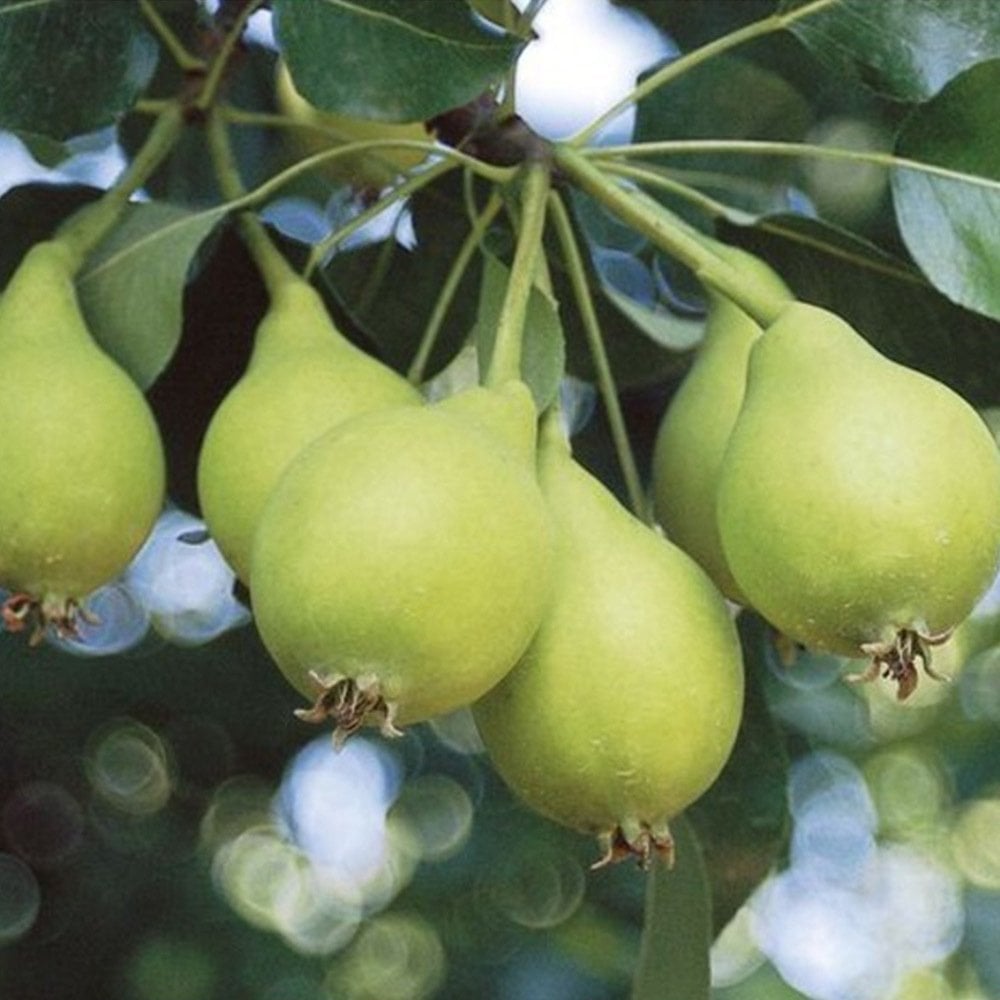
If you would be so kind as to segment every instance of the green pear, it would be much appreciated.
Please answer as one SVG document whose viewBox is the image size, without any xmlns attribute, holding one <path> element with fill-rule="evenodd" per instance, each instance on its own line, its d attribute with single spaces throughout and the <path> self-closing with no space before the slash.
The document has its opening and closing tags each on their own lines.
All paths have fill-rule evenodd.
<svg viewBox="0 0 1000 1000">
<path fill-rule="evenodd" d="M 74 258 L 60 242 L 39 242 L 28 252 L 9 281 L 0 306 L 0 525 L 0 585 L 14 593 L 3 610 L 8 628 L 33 626 L 36 639 L 47 622 L 72 633 L 77 608 L 84 597 L 122 572 L 143 542 L 160 512 L 164 496 L 165 468 L 159 431 L 144 397 L 129 377 L 94 341 L 81 314 L 73 283 Z"/>
<path fill-rule="evenodd" d="M 598 836 L 605 850 L 604 862 L 634 853 L 645 864 L 655 852 L 669 857 L 672 846 L 667 822 L 708 789 L 730 754 L 742 714 L 743 678 L 740 644 L 724 600 L 698 565 L 684 552 L 627 512 L 604 486 L 574 461 L 561 433 L 550 420 L 546 425 L 539 463 L 539 479 L 556 531 L 552 598 L 529 648 L 513 671 L 472 707 L 481 735 L 498 773 L 527 804 L 558 823 Z"/>
<path fill-rule="evenodd" d="M 264 503 L 290 461 L 308 443 L 351 416 L 382 407 L 423 402 L 418 390 L 395 372 L 353 345 L 335 328 L 318 293 L 304 280 L 292 279 L 277 286 L 270 306 L 256 332 L 253 352 L 247 370 L 223 400 L 208 427 L 199 455 L 198 492 L 203 516 L 215 543 L 241 580 L 248 584 L 253 537 Z"/>
<path fill-rule="evenodd" d="M 762 331 L 759 325 L 729 299 L 709 288 L 707 318 L 703 339 L 693 364 L 667 408 L 658 431 L 653 455 L 652 492 L 654 515 L 669 537 L 704 568 L 724 595 L 739 603 L 747 603 L 729 568 L 720 541 L 716 513 L 718 481 L 723 455 L 742 403 L 750 350 Z M 744 251 L 720 244 L 717 252 L 776 296 L 793 297 L 782 279 L 760 259 Z"/>
<path fill-rule="evenodd" d="M 328 432 L 296 456 L 264 507 L 252 554 L 253 608 L 262 639 L 287 679 L 316 704 L 301 715 L 312 722 L 331 717 L 341 739 L 365 723 L 377 723 L 386 732 L 469 704 L 501 679 L 521 655 L 538 625 L 548 595 L 551 559 L 551 523 L 534 475 L 535 408 L 528 388 L 519 382 L 496 389 L 474 389 L 460 398 L 433 405 L 385 408 L 355 417 Z"/>
<path fill-rule="evenodd" d="M 916 663 L 929 664 L 929 646 L 947 636 L 968 614 L 993 579 L 1000 556 L 1000 454 L 987 426 L 968 404 L 940 382 L 884 358 L 837 315 L 815 306 L 794 302 L 754 345 L 749 364 L 746 397 L 722 463 L 717 510 L 723 547 L 732 572 L 751 604 L 789 637 L 813 649 L 872 659 L 871 674 L 883 672 L 898 682 L 899 697 L 906 697 L 917 683 Z"/>
</svg>

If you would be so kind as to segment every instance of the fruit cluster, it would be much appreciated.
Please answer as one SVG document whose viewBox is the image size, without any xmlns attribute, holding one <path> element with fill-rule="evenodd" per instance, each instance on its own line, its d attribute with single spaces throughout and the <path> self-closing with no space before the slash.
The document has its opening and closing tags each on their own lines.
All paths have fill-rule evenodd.
<svg viewBox="0 0 1000 1000">
<path fill-rule="evenodd" d="M 368 723 L 385 733 L 469 705 L 493 762 L 512 788 L 541 813 L 600 838 L 604 860 L 672 855 L 668 822 L 712 784 L 734 745 L 744 699 L 741 650 L 726 597 L 756 609 L 787 637 L 814 649 L 871 659 L 871 671 L 892 677 L 906 698 L 933 646 L 965 617 L 993 577 L 1000 554 L 1000 460 L 993 437 L 975 411 L 943 385 L 883 358 L 835 314 L 797 301 L 763 262 L 731 247 L 714 251 L 783 305 L 766 331 L 730 299 L 712 291 L 703 350 L 663 420 L 654 462 L 654 507 L 668 537 L 633 516 L 571 456 L 557 406 L 539 416 L 530 390 L 516 378 L 467 389 L 436 403 L 338 333 L 315 289 L 289 269 L 270 282 L 271 304 L 257 331 L 250 365 L 217 410 L 203 441 L 198 474 L 200 501 L 210 533 L 249 591 L 261 639 L 290 683 L 312 702 L 299 716 L 332 723 L 338 742 Z M 14 592 L 3 608 L 7 627 L 72 631 L 86 595 L 124 570 L 150 530 L 164 499 L 164 463 L 158 432 L 141 392 L 93 342 L 74 298 L 74 257 L 57 237 L 30 250 L 0 301 L 0 585 Z"/>
<path fill-rule="evenodd" d="M 711 296 L 703 348 L 661 423 L 654 455 L 654 506 L 666 531 L 699 560 L 729 599 L 756 609 L 788 638 L 810 649 L 871 661 L 861 680 L 882 675 L 896 682 L 899 700 L 907 699 L 917 684 L 919 666 L 933 675 L 929 648 L 946 640 L 994 579 L 1000 555 L 1000 454 L 985 421 L 960 397 L 939 382 L 885 358 L 834 312 L 790 299 L 776 320 L 764 330 L 731 301 Z M 772 286 L 778 279 L 751 257 L 741 267 Z"/>
</svg>

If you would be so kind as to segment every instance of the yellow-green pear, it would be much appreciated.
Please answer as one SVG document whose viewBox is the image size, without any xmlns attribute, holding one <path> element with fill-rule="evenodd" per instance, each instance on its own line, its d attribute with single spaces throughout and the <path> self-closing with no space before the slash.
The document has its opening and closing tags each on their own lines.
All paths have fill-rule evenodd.
<svg viewBox="0 0 1000 1000">
<path fill-rule="evenodd" d="M 70 633 L 82 598 L 120 574 L 140 547 L 162 508 L 166 471 L 159 432 L 146 400 L 132 380 L 94 341 L 81 314 L 74 287 L 75 259 L 64 245 L 54 240 L 36 244 L 26 255 L 10 280 L 0 304 L 0 513 L 0 586 L 12 592 L 3 610 L 8 628 L 32 627 L 37 638 L 47 623 Z"/>
<path fill-rule="evenodd" d="M 633 854 L 645 864 L 654 853 L 670 858 L 672 846 L 667 822 L 710 787 L 732 751 L 744 699 L 741 648 L 724 600 L 698 565 L 687 554 L 627 512 L 602 484 L 575 462 L 554 420 L 545 425 L 539 464 L 539 480 L 553 520 L 556 539 L 552 596 L 533 641 L 514 670 L 472 707 L 481 735 L 498 773 L 527 804 L 555 821 L 598 837 L 606 851 L 602 862 Z"/>
<path fill-rule="evenodd" d="M 721 461 L 743 399 L 749 350 L 762 331 L 759 325 L 738 306 L 718 292 L 708 289 L 707 321 L 696 359 L 671 401 L 660 424 L 653 455 L 652 496 L 655 517 L 670 538 L 700 564 L 727 598 L 740 603 L 747 603 L 729 569 L 720 542 L 716 514 L 716 498 Z M 793 297 L 784 282 L 766 263 L 744 250 L 719 244 L 717 252 L 775 297 Z"/>
<path fill-rule="evenodd" d="M 535 409 L 528 388 L 518 381 L 496 389 L 477 389 L 440 404 L 382 409 L 350 419 L 312 443 L 292 462 L 265 506 L 252 551 L 253 609 L 262 639 L 287 679 L 316 704 L 301 715 L 312 722 L 330 717 L 340 738 L 366 723 L 380 724 L 384 732 L 468 705 L 501 679 L 523 652 L 536 629 L 548 597 L 551 562 L 551 523 L 534 474 Z"/>
<path fill-rule="evenodd" d="M 982 418 L 960 397 L 940 382 L 886 359 L 837 314 L 809 304 L 792 303 L 752 348 L 745 399 L 722 462 L 717 513 L 727 563 L 750 603 L 785 634 L 808 647 L 872 660 L 871 674 L 882 672 L 897 681 L 901 699 L 914 690 L 919 663 L 927 665 L 931 647 L 964 619 L 994 578 L 1000 556 L 1000 453 Z"/>
<path fill-rule="evenodd" d="M 419 391 L 401 376 L 349 342 L 333 325 L 319 294 L 304 280 L 292 278 L 276 286 L 268 311 L 256 331 L 254 347 L 247 370 L 223 400 L 208 427 L 199 455 L 198 492 L 203 515 L 213 538 L 239 578 L 249 585 L 252 539 L 265 501 L 291 459 L 308 443 L 351 416 L 383 407 L 423 402 Z"/>
</svg>

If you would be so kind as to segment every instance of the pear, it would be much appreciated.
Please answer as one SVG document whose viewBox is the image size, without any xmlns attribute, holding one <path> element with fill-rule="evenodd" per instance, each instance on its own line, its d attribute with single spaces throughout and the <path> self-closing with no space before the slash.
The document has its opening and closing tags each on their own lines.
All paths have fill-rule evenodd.
<svg viewBox="0 0 1000 1000">
<path fill-rule="evenodd" d="M 574 461 L 561 433 L 552 420 L 546 424 L 538 473 L 556 533 L 552 597 L 533 641 L 516 667 L 472 708 L 488 753 L 503 779 L 530 806 L 553 820 L 598 837 L 606 853 L 597 865 L 633 854 L 645 865 L 655 853 L 670 859 L 672 848 L 668 822 L 710 787 L 730 754 L 740 721 L 743 697 L 743 671 L 739 641 L 724 600 L 699 566 L 684 552 L 627 512 L 604 486 Z"/>
<path fill-rule="evenodd" d="M 795 302 L 787 307 L 751 350 L 745 399 L 723 460 L 718 495 L 719 527 L 727 562 L 750 603 L 789 637 L 813 649 L 871 659 L 869 677 L 881 672 L 897 681 L 899 698 L 905 698 L 917 684 L 916 663 L 929 664 L 929 646 L 944 639 L 968 614 L 993 579 L 1000 556 L 1000 455 L 986 424 L 964 400 L 938 381 L 886 359 L 836 314 L 815 306 Z"/>
<path fill-rule="evenodd" d="M 265 500 L 290 461 L 305 445 L 347 418 L 380 407 L 422 403 L 420 392 L 398 374 L 350 343 L 334 326 L 318 293 L 306 281 L 293 277 L 276 286 L 268 310 L 256 332 L 253 352 L 246 371 L 221 403 L 207 429 L 199 454 L 198 493 L 204 519 L 223 556 L 244 583 L 250 584 L 250 557 L 254 534 Z"/>
<path fill-rule="evenodd" d="M 549 591 L 552 531 L 534 473 L 535 408 L 528 388 L 518 381 L 496 390 L 478 388 L 441 404 L 387 408 L 354 417 L 320 437 L 293 461 L 265 505 L 252 552 L 253 609 L 262 639 L 287 679 L 303 694 L 316 700 L 312 709 L 299 714 L 309 722 L 332 718 L 338 741 L 366 723 L 378 724 L 385 733 L 471 703 L 503 677 L 521 655 L 538 625 Z"/>
<path fill-rule="evenodd" d="M 750 349 L 763 330 L 743 310 L 715 290 L 708 289 L 707 319 L 703 338 L 693 365 L 671 401 L 660 424 L 654 448 L 652 474 L 652 498 L 655 517 L 670 538 L 700 564 L 727 598 L 740 603 L 747 603 L 728 566 L 719 537 L 716 514 L 716 498 L 721 461 L 743 399 Z M 762 260 L 737 248 L 718 244 L 717 252 L 777 297 L 793 298 L 781 278 Z"/>
<path fill-rule="evenodd" d="M 81 600 L 119 574 L 142 545 L 161 509 L 165 486 L 165 466 L 158 428 L 143 395 L 127 374 L 95 343 L 82 317 L 73 284 L 75 258 L 64 245 L 54 240 L 36 244 L 23 259 L 8 284 L 0 304 L 0 520 L 0 585 L 13 593 L 3 609 L 7 628 L 32 627 L 36 642 L 49 622 L 65 633 L 72 633 Z"/>
</svg>

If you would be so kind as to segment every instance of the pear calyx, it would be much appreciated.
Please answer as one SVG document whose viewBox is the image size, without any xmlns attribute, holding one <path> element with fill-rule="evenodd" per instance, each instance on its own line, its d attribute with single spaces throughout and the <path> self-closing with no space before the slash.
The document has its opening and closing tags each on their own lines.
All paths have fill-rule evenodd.
<svg viewBox="0 0 1000 1000">
<path fill-rule="evenodd" d="M 9 596 L 0 607 L 0 621 L 6 630 L 13 633 L 29 630 L 28 645 L 34 647 L 42 643 L 47 627 L 52 627 L 60 638 L 79 639 L 78 623 L 98 624 L 98 619 L 74 598 L 49 596 L 40 598 L 24 592 L 18 592 Z"/>
<path fill-rule="evenodd" d="M 377 725 L 384 737 L 399 737 L 404 734 L 394 723 L 397 705 L 384 699 L 376 674 L 366 674 L 353 678 L 342 675 L 324 676 L 312 669 L 308 677 L 318 693 L 311 708 L 296 710 L 294 715 L 302 721 L 313 724 L 321 724 L 329 720 L 334 721 L 333 740 L 335 748 L 340 749 L 349 737 L 366 725 Z"/>
<path fill-rule="evenodd" d="M 645 823 L 619 825 L 598 835 L 598 842 L 603 851 L 602 856 L 590 865 L 590 870 L 597 870 L 630 858 L 634 859 L 641 870 L 648 871 L 657 857 L 669 868 L 673 867 L 675 859 L 675 843 L 666 823 L 654 829 Z"/>
<path fill-rule="evenodd" d="M 913 629 L 900 629 L 890 641 L 863 644 L 860 649 L 864 655 L 871 658 L 868 667 L 863 671 L 846 675 L 846 681 L 853 683 L 868 683 L 880 676 L 897 684 L 897 700 L 904 701 L 913 693 L 918 683 L 918 662 L 926 675 L 939 682 L 949 682 L 950 678 L 936 671 L 931 665 L 931 648 L 946 643 L 955 631 L 953 627 L 932 636 Z"/>
</svg>

